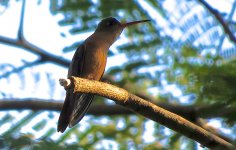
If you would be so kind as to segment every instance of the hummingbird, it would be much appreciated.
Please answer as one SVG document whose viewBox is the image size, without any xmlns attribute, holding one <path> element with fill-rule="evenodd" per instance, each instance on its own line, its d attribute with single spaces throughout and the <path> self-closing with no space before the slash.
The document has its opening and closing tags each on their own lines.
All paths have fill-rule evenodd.
<svg viewBox="0 0 236 150">
<path fill-rule="evenodd" d="M 126 23 L 122 23 L 113 17 L 109 17 L 102 20 L 98 25 L 94 33 L 85 40 L 77 49 L 73 57 L 69 67 L 67 77 L 75 76 L 92 80 L 97 80 L 99 81 L 102 77 L 104 73 L 105 68 L 107 59 L 107 54 L 110 47 L 116 40 L 122 32 L 124 28 L 133 25 L 140 23 L 146 22 L 151 20 L 143 20 L 130 22 Z M 72 127 L 79 123 L 86 113 L 93 99 L 94 95 L 92 94 L 74 93 L 72 88 L 66 89 L 66 96 L 59 118 L 57 130 L 59 132 L 64 132 L 69 125 L 70 129 Z"/>
</svg>

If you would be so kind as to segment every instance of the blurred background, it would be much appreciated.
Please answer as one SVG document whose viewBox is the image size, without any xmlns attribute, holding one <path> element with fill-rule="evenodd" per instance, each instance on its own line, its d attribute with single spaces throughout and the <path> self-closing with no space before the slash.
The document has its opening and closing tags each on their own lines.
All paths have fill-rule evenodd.
<svg viewBox="0 0 236 150">
<path fill-rule="evenodd" d="M 56 131 L 58 117 L 65 95 L 65 90 L 58 84 L 58 79 L 67 76 L 67 69 L 76 47 L 92 33 L 101 19 L 112 16 L 123 22 L 145 19 L 149 19 L 153 21 L 125 29 L 120 37 L 110 49 L 106 70 L 103 81 L 116 85 L 157 104 L 183 117 L 231 142 L 235 142 L 236 136 L 236 36 L 236 0 L 198 0 L 194 1 L 180 0 L 132 0 L 128 1 L 116 0 L 111 1 L 99 0 L 84 0 L 78 1 L 70 0 L 50 1 L 34 0 L 30 1 L 20 0 L 0 0 L 0 7 L 0 149 L 135 149 L 204 149 L 196 142 L 159 124 L 137 115 L 122 107 L 115 105 L 112 101 L 96 96 L 88 113 L 78 125 L 62 134 Z"/>
</svg>

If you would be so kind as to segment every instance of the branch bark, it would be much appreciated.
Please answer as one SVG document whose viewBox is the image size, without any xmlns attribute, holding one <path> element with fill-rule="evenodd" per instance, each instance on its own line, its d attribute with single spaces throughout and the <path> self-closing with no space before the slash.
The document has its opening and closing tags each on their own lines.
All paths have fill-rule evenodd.
<svg viewBox="0 0 236 150">
<path fill-rule="evenodd" d="M 143 115 L 143 116 L 161 124 L 192 139 L 198 142 L 203 146 L 210 148 L 225 148 L 229 149 L 234 147 L 232 144 L 213 134 L 200 127 L 185 119 L 150 102 L 145 100 L 130 93 L 125 90 L 109 84 L 91 80 L 84 79 L 76 77 L 71 77 L 72 84 L 65 88 L 74 88 L 74 92 L 78 92 L 95 94 L 101 96 L 108 98 L 114 101 L 118 104 L 127 108 L 136 113 Z"/>
</svg>

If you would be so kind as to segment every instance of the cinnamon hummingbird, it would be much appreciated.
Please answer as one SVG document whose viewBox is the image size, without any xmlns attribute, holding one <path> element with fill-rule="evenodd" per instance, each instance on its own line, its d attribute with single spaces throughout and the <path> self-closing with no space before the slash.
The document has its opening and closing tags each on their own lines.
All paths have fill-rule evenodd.
<svg viewBox="0 0 236 150">
<path fill-rule="evenodd" d="M 94 33 L 85 40 L 77 49 L 73 57 L 69 67 L 68 73 L 68 77 L 75 76 L 92 80 L 100 80 L 102 77 L 105 69 L 107 58 L 107 54 L 110 47 L 116 40 L 122 32 L 124 28 L 133 25 L 140 23 L 146 22 L 151 20 L 144 20 L 136 21 L 125 23 L 121 23 L 116 19 L 112 17 L 109 17 L 102 20 L 98 25 Z M 67 126 L 72 127 L 76 125 L 83 118 L 87 111 L 93 99 L 94 95 L 92 94 L 74 93 L 72 89 L 66 89 L 66 96 L 61 113 L 59 119 L 58 124 L 57 131 L 62 133 L 66 130 Z"/>
</svg>

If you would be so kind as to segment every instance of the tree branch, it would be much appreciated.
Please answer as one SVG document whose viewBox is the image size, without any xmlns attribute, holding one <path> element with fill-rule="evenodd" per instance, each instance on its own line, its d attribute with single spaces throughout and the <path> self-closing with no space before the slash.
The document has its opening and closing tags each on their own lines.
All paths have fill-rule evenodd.
<svg viewBox="0 0 236 150">
<path fill-rule="evenodd" d="M 23 38 L 22 40 L 8 38 L 6 37 L 0 36 L 0 42 L 6 44 L 20 48 L 22 48 L 26 50 L 39 56 L 42 60 L 47 61 L 58 64 L 59 65 L 64 67 L 68 67 L 70 62 L 62 57 L 54 55 L 38 47 L 37 46 L 30 43 Z"/>
<path fill-rule="evenodd" d="M 127 92 L 126 90 L 117 87 L 106 83 L 102 83 L 102 82 L 75 77 L 71 77 L 72 84 L 64 88 L 74 88 L 74 92 L 78 92 L 95 94 L 101 96 L 108 98 L 116 102 L 116 103 L 129 109 L 132 111 L 142 115 L 145 117 L 150 119 L 163 125 L 188 137 L 198 142 L 203 146 L 210 148 L 225 148 L 229 149 L 234 147 L 232 144 L 226 141 L 202 128 L 183 118 L 152 103 Z"/>
<path fill-rule="evenodd" d="M 209 131 L 209 124 L 207 127 L 205 122 L 203 123 L 202 119 L 199 120 L 199 118 L 205 118 L 224 117 L 231 115 L 236 113 L 236 107 L 226 107 L 228 106 L 223 107 L 218 105 L 198 106 L 183 106 L 174 104 L 170 104 L 159 102 L 154 104 L 157 105 L 165 109 L 181 116 L 196 124 Z M 58 102 L 54 100 L 48 100 L 31 98 L 17 99 L 12 98 L 10 99 L 1 99 L 0 102 L 0 111 L 3 110 L 23 110 L 27 109 L 35 111 L 45 110 L 52 111 L 60 111 L 62 107 L 63 103 L 62 101 Z M 100 104 L 92 103 L 92 104 L 88 111 L 88 114 L 96 116 L 107 115 L 111 116 L 114 115 L 128 115 L 133 114 L 135 113 L 126 108 L 119 105 L 112 105 Z M 221 134 L 220 130 L 215 128 L 214 133 L 216 134 L 227 141 L 229 142 L 233 141 L 231 139 Z M 218 110 L 213 112 L 216 112 L 214 113 L 210 112 L 213 110 Z M 210 131 L 211 130 L 215 127 L 210 127 Z"/>
<path fill-rule="evenodd" d="M 6 37 L 0 36 L 0 42 L 6 44 L 16 47 L 22 48 L 26 50 L 39 56 L 42 61 L 49 61 L 53 63 L 55 63 L 64 67 L 68 67 L 70 62 L 70 61 L 67 60 L 59 56 L 54 55 L 45 50 L 44 50 L 40 48 L 35 45 L 34 45 L 29 42 L 24 38 L 23 27 L 24 22 L 25 4 L 25 0 L 22 1 L 22 6 L 20 19 L 18 32 L 17 37 L 17 39 L 8 38 Z"/>
<path fill-rule="evenodd" d="M 210 119 L 211 118 L 226 117 L 233 114 L 236 114 L 236 106 L 231 106 L 233 107 L 215 105 L 199 106 L 192 106 L 194 105 L 184 106 L 175 104 L 171 104 L 159 102 L 158 102 L 154 104 L 157 105 L 167 110 L 184 117 L 185 118 L 193 122 L 200 118 Z M 0 102 L 0 110 L 22 110 L 27 109 L 36 111 L 39 110 L 60 111 L 62 107 L 63 103 L 62 101 L 58 102 L 54 100 L 49 100 L 30 98 L 19 99 L 17 98 L 13 98 L 9 99 L 1 99 Z M 134 114 L 133 112 L 129 110 L 124 107 L 117 105 L 112 105 L 100 104 L 92 103 L 92 104 L 88 112 L 88 114 L 96 116 L 105 115 L 119 115 Z"/>
<path fill-rule="evenodd" d="M 20 19 L 18 32 L 17 37 L 17 39 L 7 38 L 9 37 L 0 36 L 0 43 L 8 44 L 9 45 L 20 48 L 24 49 L 39 56 L 42 61 L 49 61 L 53 63 L 55 63 L 64 67 L 68 67 L 70 62 L 70 61 L 67 60 L 59 56 L 54 55 L 45 50 L 44 50 L 29 42 L 24 38 L 23 27 L 24 22 L 25 4 L 25 0 L 23 0 L 22 5 L 21 14 Z"/>
<path fill-rule="evenodd" d="M 208 3 L 203 0 L 198 0 L 209 12 L 213 15 L 220 24 L 222 27 L 225 33 L 229 36 L 230 40 L 236 44 L 236 36 L 235 38 L 234 34 L 230 29 L 227 22 L 226 22 L 217 10 L 211 7 Z"/>
</svg>

